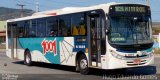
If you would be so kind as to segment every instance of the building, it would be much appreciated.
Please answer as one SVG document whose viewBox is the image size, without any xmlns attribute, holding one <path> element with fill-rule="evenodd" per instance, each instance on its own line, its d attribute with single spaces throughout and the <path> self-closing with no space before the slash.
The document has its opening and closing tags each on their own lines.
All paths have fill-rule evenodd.
<svg viewBox="0 0 160 80">
<path fill-rule="evenodd" d="M 6 25 L 6 21 L 0 21 L 0 43 L 4 43 L 6 38 L 5 39 L 6 35 L 6 30 L 5 32 Z"/>
</svg>

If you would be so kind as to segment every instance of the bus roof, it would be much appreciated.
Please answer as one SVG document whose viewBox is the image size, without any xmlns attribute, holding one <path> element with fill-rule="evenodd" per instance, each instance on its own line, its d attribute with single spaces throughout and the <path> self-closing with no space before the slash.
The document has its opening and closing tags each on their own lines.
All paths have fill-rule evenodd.
<svg viewBox="0 0 160 80">
<path fill-rule="evenodd" d="M 85 7 L 66 7 L 61 9 L 53 10 L 46 11 L 34 13 L 32 16 L 22 17 L 23 18 L 10 19 L 6 21 L 8 22 L 12 22 L 26 20 L 39 18 L 53 16 L 61 15 L 66 14 L 80 12 L 92 10 L 99 9 L 103 9 L 105 13 L 108 13 L 109 9 L 109 8 L 111 5 L 124 4 L 130 4 L 128 3 L 120 3 L 112 2 L 110 3 L 97 5 L 93 6 Z M 142 5 L 144 4 L 139 4 Z M 145 6 L 147 6 L 146 4 Z"/>
</svg>

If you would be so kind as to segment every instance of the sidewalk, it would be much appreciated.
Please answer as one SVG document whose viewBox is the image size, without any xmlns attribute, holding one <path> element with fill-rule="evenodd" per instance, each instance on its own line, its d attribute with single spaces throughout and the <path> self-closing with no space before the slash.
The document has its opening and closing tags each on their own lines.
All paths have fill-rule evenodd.
<svg viewBox="0 0 160 80">
<path fill-rule="evenodd" d="M 0 53 L 2 53 L 3 51 L 3 53 L 7 50 L 5 49 L 0 49 Z"/>
<path fill-rule="evenodd" d="M 160 53 L 154 53 L 155 58 L 156 57 L 160 57 Z"/>
</svg>

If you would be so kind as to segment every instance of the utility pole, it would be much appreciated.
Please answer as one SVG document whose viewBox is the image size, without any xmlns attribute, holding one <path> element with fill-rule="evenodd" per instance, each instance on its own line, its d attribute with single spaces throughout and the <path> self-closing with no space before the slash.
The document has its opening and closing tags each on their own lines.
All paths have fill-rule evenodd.
<svg viewBox="0 0 160 80">
<path fill-rule="evenodd" d="M 150 0 L 146 0 L 146 3 L 149 7 L 150 5 Z"/>
<path fill-rule="evenodd" d="M 24 15 L 24 6 L 26 5 L 21 4 L 17 4 L 17 7 L 18 5 L 21 9 L 21 17 L 25 16 Z"/>
<path fill-rule="evenodd" d="M 39 12 L 39 3 L 40 2 L 36 1 L 36 12 Z"/>
</svg>

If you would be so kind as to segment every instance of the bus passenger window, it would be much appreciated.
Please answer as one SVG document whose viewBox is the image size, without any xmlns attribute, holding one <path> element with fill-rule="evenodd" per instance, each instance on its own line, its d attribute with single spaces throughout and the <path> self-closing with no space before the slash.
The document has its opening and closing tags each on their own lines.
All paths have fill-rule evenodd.
<svg viewBox="0 0 160 80">
<path fill-rule="evenodd" d="M 85 35 L 86 34 L 85 25 L 81 25 L 80 28 L 80 33 L 79 31 L 80 35 Z"/>
<path fill-rule="evenodd" d="M 62 28 L 62 35 L 64 36 L 68 36 L 67 30 L 64 28 Z"/>
<path fill-rule="evenodd" d="M 18 22 L 18 37 L 24 37 L 24 25 L 23 24 L 25 23 L 21 22 Z"/>
<path fill-rule="evenodd" d="M 72 30 L 72 35 L 78 35 L 79 34 L 78 31 L 77 27 L 75 25 Z"/>
<path fill-rule="evenodd" d="M 66 32 L 65 30 L 66 26 L 65 20 L 64 19 L 60 19 L 59 22 L 59 35 L 61 36 L 65 36 Z"/>
<path fill-rule="evenodd" d="M 86 35 L 86 31 L 85 20 L 84 13 L 75 13 L 77 14 L 73 14 L 72 17 L 72 25 L 75 25 L 73 26 L 72 27 L 72 34 L 73 36 L 80 35 Z"/>
<path fill-rule="evenodd" d="M 36 37 L 36 30 L 37 24 L 37 20 L 31 20 L 31 25 L 29 27 L 29 31 L 28 29 L 29 33 L 28 36 L 31 37 Z"/>
<path fill-rule="evenodd" d="M 58 21 L 56 17 L 51 17 L 53 18 L 48 18 L 47 21 L 47 36 L 50 37 L 56 37 L 58 34 Z"/>
<path fill-rule="evenodd" d="M 58 31 L 59 35 L 59 36 L 66 37 L 70 36 L 71 34 L 71 16 L 69 15 L 64 15 L 66 16 L 61 16 L 59 20 L 59 31 L 58 29 L 59 33 Z"/>
<path fill-rule="evenodd" d="M 24 33 L 23 35 L 23 32 L 19 32 L 18 37 L 23 37 Z"/>
<path fill-rule="evenodd" d="M 49 32 L 48 36 L 53 37 L 57 36 L 56 33 L 57 35 L 56 31 L 53 31 L 53 30 Z"/>
<path fill-rule="evenodd" d="M 45 21 L 47 20 L 43 19 L 38 19 L 37 22 L 37 37 L 45 37 L 46 35 L 46 22 Z"/>
<path fill-rule="evenodd" d="M 36 35 L 35 31 L 30 31 L 29 35 L 30 34 L 29 36 L 32 37 L 36 37 Z"/>
</svg>

